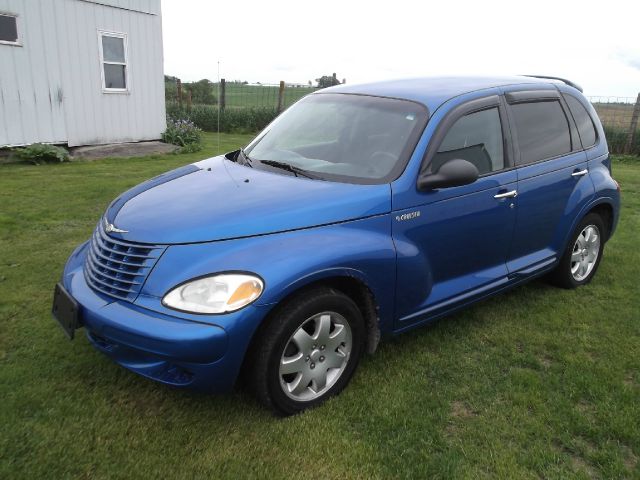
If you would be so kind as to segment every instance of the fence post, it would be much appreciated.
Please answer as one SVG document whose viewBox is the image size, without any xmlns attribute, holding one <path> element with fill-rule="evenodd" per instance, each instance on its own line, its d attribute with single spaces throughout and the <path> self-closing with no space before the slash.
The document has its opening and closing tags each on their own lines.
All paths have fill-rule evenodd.
<svg viewBox="0 0 640 480">
<path fill-rule="evenodd" d="M 284 96 L 285 81 L 280 81 L 279 87 L 278 98 L 277 109 L 277 113 L 279 113 L 282 111 Z"/>
<path fill-rule="evenodd" d="M 177 89 L 178 103 L 180 110 L 182 107 L 182 84 L 180 79 L 177 79 Z"/>
<path fill-rule="evenodd" d="M 226 105 L 226 82 L 224 78 L 220 80 L 220 93 L 219 104 L 220 110 L 224 110 Z"/>
<path fill-rule="evenodd" d="M 635 144 L 636 137 L 638 126 L 638 122 L 640 115 L 640 93 L 639 93 L 636 101 L 631 120 L 629 130 L 627 134 L 627 139 L 624 151 L 625 154 L 631 154 L 633 148 Z"/>
</svg>

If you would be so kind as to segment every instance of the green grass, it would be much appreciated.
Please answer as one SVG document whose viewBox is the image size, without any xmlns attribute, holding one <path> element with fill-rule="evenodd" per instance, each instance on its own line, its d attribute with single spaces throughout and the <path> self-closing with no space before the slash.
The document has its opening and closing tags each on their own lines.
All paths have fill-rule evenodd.
<svg viewBox="0 0 640 480">
<path fill-rule="evenodd" d="M 375 356 L 365 358 L 347 391 L 317 409 L 289 419 L 275 419 L 245 393 L 211 396 L 171 389 L 134 375 L 94 351 L 82 334 L 70 343 L 49 315 L 52 289 L 72 248 L 88 237 L 109 201 L 125 189 L 166 170 L 246 143 L 250 137 L 223 135 L 218 149 L 215 135 L 206 135 L 204 153 L 38 166 L 0 164 L 0 478 L 509 478 L 640 478 L 640 290 L 638 282 L 640 218 L 640 161 L 631 157 L 616 161 L 613 170 L 623 189 L 623 212 L 618 231 L 608 245 L 598 274 L 590 285 L 574 291 L 558 290 L 537 281 L 480 304 L 437 323 L 383 343 Z"/>
</svg>

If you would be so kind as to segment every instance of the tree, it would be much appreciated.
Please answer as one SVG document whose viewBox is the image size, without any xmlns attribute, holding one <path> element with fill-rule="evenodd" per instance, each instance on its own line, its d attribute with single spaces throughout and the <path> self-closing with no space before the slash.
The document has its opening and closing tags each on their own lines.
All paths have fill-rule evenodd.
<svg viewBox="0 0 640 480">
<path fill-rule="evenodd" d="M 341 84 L 337 78 L 335 73 L 331 76 L 325 75 L 315 80 L 317 81 L 319 89 L 320 88 L 326 88 L 332 86 Z"/>
<path fill-rule="evenodd" d="M 216 87 L 214 83 L 207 79 L 203 79 L 197 82 L 185 83 L 183 85 L 183 90 L 189 90 L 191 93 L 192 102 L 195 104 L 206 104 L 210 105 L 218 103 L 214 92 Z"/>
<path fill-rule="evenodd" d="M 173 76 L 164 75 L 165 91 L 165 98 L 167 101 L 172 100 L 177 100 L 177 84 L 178 78 Z"/>
</svg>

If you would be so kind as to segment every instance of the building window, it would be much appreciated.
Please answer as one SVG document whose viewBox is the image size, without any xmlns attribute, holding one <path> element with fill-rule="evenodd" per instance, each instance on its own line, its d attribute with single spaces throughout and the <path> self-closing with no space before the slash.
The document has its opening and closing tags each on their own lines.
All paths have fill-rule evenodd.
<svg viewBox="0 0 640 480">
<path fill-rule="evenodd" d="M 10 14 L 4 14 L 0 13 L 0 44 L 16 45 L 20 45 L 18 33 L 17 20 L 17 16 Z"/>
<path fill-rule="evenodd" d="M 127 45 L 127 34 L 99 31 L 99 42 L 102 79 L 104 92 L 128 92 L 128 87 Z"/>
</svg>

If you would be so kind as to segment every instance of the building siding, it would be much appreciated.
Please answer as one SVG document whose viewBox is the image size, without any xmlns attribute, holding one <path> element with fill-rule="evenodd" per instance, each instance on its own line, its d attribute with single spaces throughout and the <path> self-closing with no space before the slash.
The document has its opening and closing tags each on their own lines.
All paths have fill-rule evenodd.
<svg viewBox="0 0 640 480">
<path fill-rule="evenodd" d="M 83 1 L 91 3 L 104 5 L 129 10 L 156 15 L 160 15 L 160 2 L 155 0 L 81 0 Z"/>
<path fill-rule="evenodd" d="M 18 145 L 38 142 L 67 143 L 72 146 L 158 139 L 165 127 L 165 115 L 160 0 L 144 0 L 121 2 L 115 0 L 96 2 L 85 0 L 0 0 L 0 12 L 18 13 L 22 47 L 0 45 L 0 145 Z M 102 88 L 98 30 L 127 33 L 128 53 L 128 93 L 104 93 Z M 127 8 L 115 8 L 105 3 L 127 3 Z"/>
</svg>

